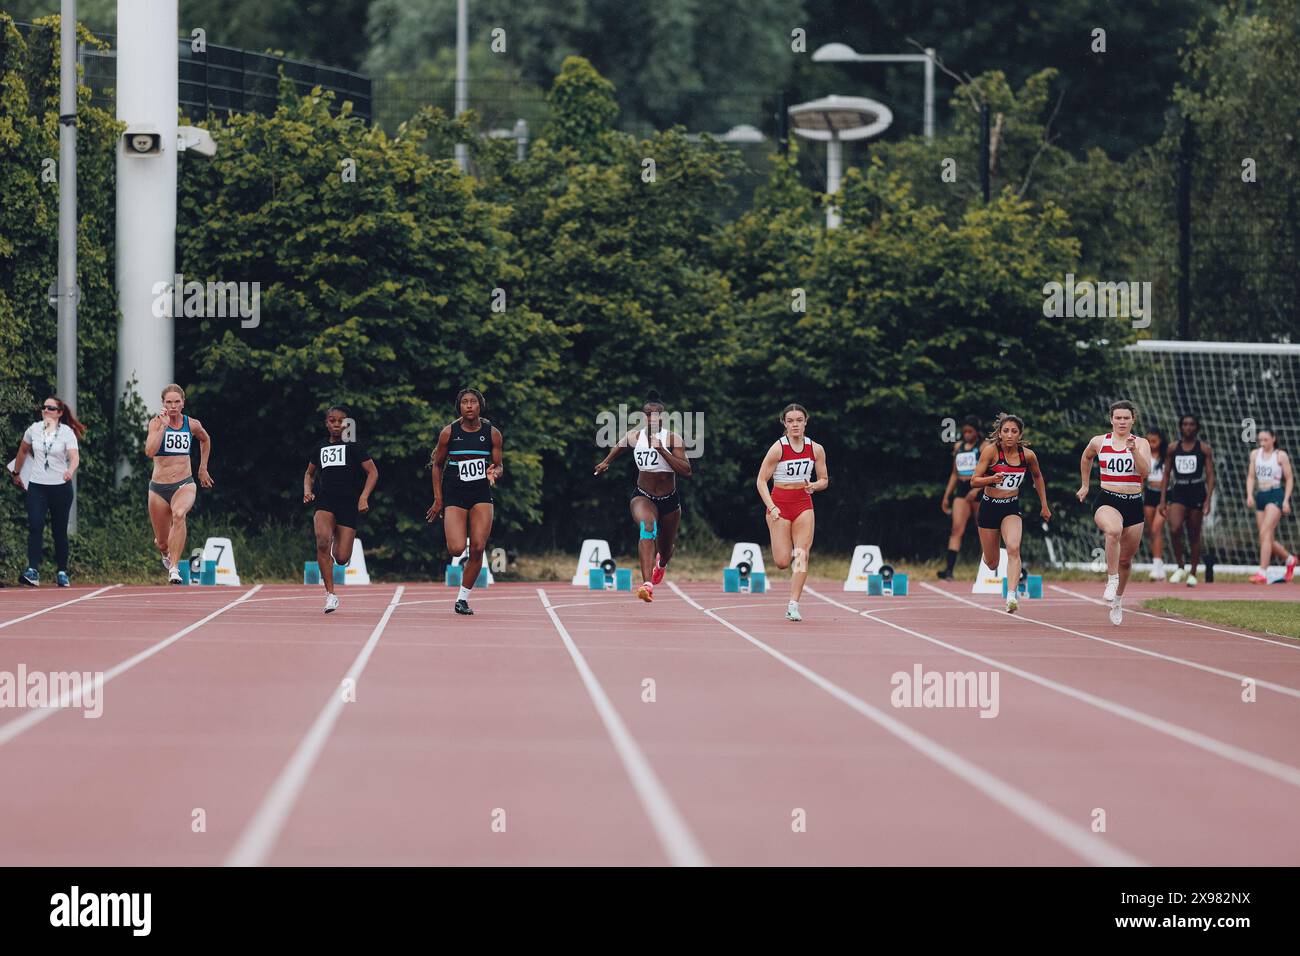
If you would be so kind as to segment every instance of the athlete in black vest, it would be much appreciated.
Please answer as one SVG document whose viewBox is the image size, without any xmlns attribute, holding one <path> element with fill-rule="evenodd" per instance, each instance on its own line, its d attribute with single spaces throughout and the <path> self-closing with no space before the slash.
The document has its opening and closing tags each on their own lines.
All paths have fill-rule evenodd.
<svg viewBox="0 0 1300 956">
<path fill-rule="evenodd" d="M 430 523 L 443 513 L 447 548 L 451 556 L 464 555 L 468 538 L 468 553 L 462 564 L 462 583 L 454 608 L 457 614 L 473 614 L 467 601 L 482 567 L 484 551 L 490 536 L 494 514 L 492 489 L 502 473 L 502 433 L 481 415 L 486 405 L 480 392 L 463 388 L 456 398 L 460 417 L 442 430 L 432 457 L 434 502 L 425 515 Z"/>
<path fill-rule="evenodd" d="M 1180 419 L 1181 440 L 1170 446 L 1166 454 L 1165 471 L 1161 493 L 1160 513 L 1168 515 L 1168 526 L 1178 567 L 1169 579 L 1172 584 L 1185 580 L 1188 587 L 1197 585 L 1196 574 L 1200 558 L 1204 514 L 1210 510 L 1215 481 L 1213 455 L 1210 445 L 1198 438 L 1200 425 L 1195 415 L 1187 414 Z M 1185 520 L 1191 540 L 1191 569 L 1184 566 L 1185 554 L 1182 531 Z M 1171 477 L 1174 486 L 1170 492 Z"/>
</svg>

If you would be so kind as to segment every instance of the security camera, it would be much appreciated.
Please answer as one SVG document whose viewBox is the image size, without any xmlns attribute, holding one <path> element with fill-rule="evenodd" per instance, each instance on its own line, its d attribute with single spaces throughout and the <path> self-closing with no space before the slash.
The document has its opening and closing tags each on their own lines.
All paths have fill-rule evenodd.
<svg viewBox="0 0 1300 956">
<path fill-rule="evenodd" d="M 136 126 L 129 127 L 123 135 L 126 156 L 158 156 L 162 150 L 162 137 L 155 127 L 141 124 Z"/>
</svg>

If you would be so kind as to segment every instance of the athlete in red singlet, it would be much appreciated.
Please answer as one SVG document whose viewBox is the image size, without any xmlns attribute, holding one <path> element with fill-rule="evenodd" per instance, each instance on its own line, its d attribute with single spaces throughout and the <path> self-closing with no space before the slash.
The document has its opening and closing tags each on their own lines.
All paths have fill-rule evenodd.
<svg viewBox="0 0 1300 956">
<path fill-rule="evenodd" d="M 801 405 L 791 403 L 780 415 L 786 433 L 770 447 L 762 462 L 756 483 L 758 492 L 766 507 L 766 519 L 770 532 L 773 560 L 778 568 L 792 567 L 790 599 L 785 613 L 788 620 L 801 621 L 798 603 L 808 572 L 808 557 L 814 537 L 815 523 L 811 494 L 825 489 L 829 483 L 824 447 L 805 436 L 808 413 Z M 769 480 L 774 484 L 769 493 Z"/>
</svg>

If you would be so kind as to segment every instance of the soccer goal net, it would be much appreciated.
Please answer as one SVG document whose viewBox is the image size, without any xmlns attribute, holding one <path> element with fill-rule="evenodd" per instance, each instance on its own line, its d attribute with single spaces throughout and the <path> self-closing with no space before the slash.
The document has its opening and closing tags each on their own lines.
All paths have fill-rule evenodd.
<svg viewBox="0 0 1300 956">
<path fill-rule="evenodd" d="M 1201 423 L 1200 437 L 1212 447 L 1215 463 L 1215 494 L 1203 527 L 1204 548 L 1219 569 L 1229 573 L 1249 573 L 1258 565 L 1258 537 L 1253 510 L 1246 506 L 1246 471 L 1259 427 L 1274 429 L 1279 446 L 1294 456 L 1300 437 L 1300 345 L 1169 341 L 1144 340 L 1124 349 L 1127 373 L 1120 378 L 1123 393 L 1101 398 L 1102 415 L 1113 400 L 1129 398 L 1139 406 L 1138 435 L 1153 425 L 1159 427 L 1170 442 L 1176 441 L 1180 415 L 1194 413 Z M 1053 529 L 1047 557 L 1056 566 L 1103 569 L 1100 535 L 1091 521 L 1078 520 L 1069 527 Z M 1294 551 L 1300 543 L 1294 516 L 1288 516 L 1278 527 L 1279 540 Z M 1134 565 L 1142 571 L 1150 568 L 1150 553 L 1145 540 Z M 1173 560 L 1166 533 L 1165 564 Z M 1093 488 L 1099 480 L 1094 470 Z"/>
</svg>

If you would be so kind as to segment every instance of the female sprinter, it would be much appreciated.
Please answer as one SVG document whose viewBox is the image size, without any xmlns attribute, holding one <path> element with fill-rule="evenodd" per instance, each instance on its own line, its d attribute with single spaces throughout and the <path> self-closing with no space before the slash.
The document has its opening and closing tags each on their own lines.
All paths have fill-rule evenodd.
<svg viewBox="0 0 1300 956">
<path fill-rule="evenodd" d="M 327 594 L 324 612 L 330 613 L 338 609 L 340 603 L 334 589 L 333 563 L 346 566 L 350 560 L 359 516 L 368 512 L 370 495 L 378 480 L 377 468 L 370 456 L 357 443 L 342 441 L 348 412 L 337 405 L 327 410 L 325 421 L 327 436 L 318 446 L 307 467 L 304 477 L 303 502 L 317 502 L 313 521 L 319 570 Z M 314 494 L 313 483 L 319 473 L 320 494 Z"/>
<path fill-rule="evenodd" d="M 630 501 L 631 514 L 639 529 L 638 550 L 643 582 L 636 590 L 636 596 L 647 603 L 653 601 L 653 587 L 663 580 L 667 564 L 673 553 L 680 523 L 681 507 L 676 484 L 677 476 L 688 477 L 692 471 L 682 438 L 661 426 L 666 407 L 654 392 L 641 408 L 647 423 L 644 429 L 631 431 L 595 466 L 594 475 L 601 475 L 607 471 L 611 462 L 629 449 L 633 450 L 638 472 L 637 483 Z"/>
<path fill-rule="evenodd" d="M 1169 579 L 1172 584 L 1186 580 L 1186 586 L 1193 587 L 1197 584 L 1196 573 L 1200 558 L 1204 514 L 1210 510 L 1215 482 L 1213 454 L 1209 445 L 1199 439 L 1200 422 L 1194 415 L 1186 414 L 1179 420 L 1180 440 L 1169 448 L 1166 454 L 1165 473 L 1161 490 L 1160 512 L 1167 515 L 1174 553 L 1179 565 Z M 1183 525 L 1186 521 L 1191 542 L 1191 570 L 1184 567 Z M 1169 491 L 1171 476 L 1173 480 L 1173 491 Z"/>
<path fill-rule="evenodd" d="M 1266 572 L 1274 554 L 1284 559 L 1286 571 L 1285 578 L 1288 582 L 1293 578 L 1297 558 L 1275 539 L 1276 530 L 1282 516 L 1291 514 L 1290 498 L 1293 486 L 1293 471 L 1288 454 L 1277 447 L 1276 437 L 1272 429 L 1264 428 L 1257 432 L 1258 447 L 1251 452 L 1247 475 L 1247 507 L 1254 507 L 1260 543 L 1260 560 L 1259 571 L 1249 579 L 1253 583 L 1268 583 Z"/>
<path fill-rule="evenodd" d="M 1140 545 L 1143 536 L 1144 514 L 1143 484 L 1151 470 L 1151 449 L 1148 441 L 1138 441 L 1132 431 L 1136 417 L 1136 407 L 1131 401 L 1117 401 L 1110 406 L 1112 432 L 1092 437 L 1081 456 L 1081 485 L 1076 495 L 1081 504 L 1087 497 L 1093 458 L 1099 459 L 1101 489 L 1094 512 L 1094 521 L 1104 534 L 1108 579 L 1102 598 L 1110 604 L 1109 617 L 1114 626 L 1122 623 L 1122 597 L 1131 573 L 1132 558 Z"/>
<path fill-rule="evenodd" d="M 787 620 L 800 621 L 799 601 L 808 572 L 808 560 L 815 529 L 815 516 L 810 495 L 828 487 L 828 472 L 824 447 L 806 436 L 808 413 L 801 405 L 792 403 L 783 410 L 780 418 L 786 433 L 770 447 L 761 464 L 756 483 L 758 492 L 766 508 L 766 519 L 769 529 L 773 559 L 778 568 L 792 567 L 790 596 L 786 613 Z M 767 486 L 769 479 L 774 483 L 770 493 Z"/>
<path fill-rule="evenodd" d="M 941 504 L 944 513 L 951 516 L 951 529 L 948 544 L 946 569 L 936 575 L 942 579 L 951 578 L 961 546 L 961 541 L 971 516 L 978 516 L 978 492 L 971 488 L 970 480 L 974 473 L 983 444 L 980 435 L 980 420 L 973 415 L 963 420 L 961 440 L 955 443 L 952 450 L 953 464 Z"/>
<path fill-rule="evenodd" d="M 443 512 L 445 538 L 449 556 L 466 555 L 462 565 L 462 582 L 454 608 L 456 614 L 473 615 L 468 599 L 482 567 L 484 552 L 491 533 L 494 515 L 493 487 L 503 472 L 503 434 L 482 416 L 486 402 L 478 390 L 466 388 L 458 392 L 456 404 L 460 417 L 442 429 L 432 457 L 434 502 L 425 515 L 431 523 Z"/>
<path fill-rule="evenodd" d="M 971 482 L 972 488 L 982 488 L 978 524 L 983 561 L 991 569 L 998 569 L 1000 544 L 1006 548 L 1008 557 L 1006 611 L 1014 614 L 1018 608 L 1018 586 L 1021 567 L 1020 546 L 1023 531 L 1019 497 L 1026 473 L 1031 474 L 1040 502 L 1040 515 L 1045 522 L 1052 517 L 1047 503 L 1045 483 L 1036 455 L 1023 443 L 1024 421 L 1016 415 L 1001 415 L 982 452 Z"/>
<path fill-rule="evenodd" d="M 1143 501 L 1144 527 L 1149 549 L 1153 559 L 1153 565 L 1150 575 L 1152 581 L 1165 581 L 1165 571 L 1163 561 L 1164 528 L 1165 520 L 1159 509 L 1161 488 L 1164 474 L 1164 460 L 1167 449 L 1167 440 L 1159 428 L 1153 426 L 1147 429 L 1146 439 L 1151 453 L 1151 469 L 1144 484 Z"/>
<path fill-rule="evenodd" d="M 187 530 L 186 517 L 196 501 L 197 493 L 191 460 L 192 444 L 196 439 L 200 446 L 198 478 L 203 488 L 210 489 L 214 485 L 207 468 L 211 449 L 210 437 L 199 421 L 184 414 L 185 395 L 179 385 L 169 384 L 162 391 L 163 408 L 149 423 L 144 452 L 146 456 L 154 459 L 153 472 L 149 485 L 148 504 L 156 544 L 162 554 L 162 562 L 169 575 L 169 583 L 177 585 L 183 583 L 177 566 L 186 543 Z"/>
</svg>

